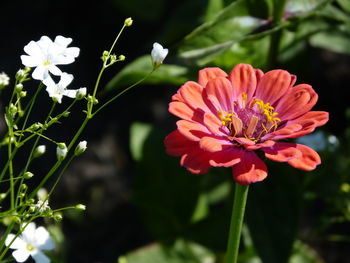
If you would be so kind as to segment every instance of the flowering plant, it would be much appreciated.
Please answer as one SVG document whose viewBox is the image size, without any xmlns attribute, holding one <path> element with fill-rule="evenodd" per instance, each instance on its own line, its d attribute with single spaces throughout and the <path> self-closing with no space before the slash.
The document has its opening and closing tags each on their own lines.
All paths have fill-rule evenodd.
<svg viewBox="0 0 350 263">
<path fill-rule="evenodd" d="M 59 222 L 62 218 L 61 211 L 69 209 L 86 210 L 85 205 L 79 204 L 67 207 L 53 209 L 50 205 L 50 199 L 57 184 L 70 163 L 87 149 L 87 141 L 83 140 L 77 143 L 81 134 L 90 120 L 100 111 L 128 90 L 140 83 L 161 65 L 167 54 L 161 45 L 157 43 L 156 48 L 152 49 L 150 62 L 153 66 L 152 71 L 140 80 L 118 93 L 95 109 L 98 103 L 97 94 L 101 78 L 105 69 L 117 62 L 126 60 L 124 55 L 117 56 L 113 53 L 114 47 L 125 27 L 132 26 L 132 19 L 128 17 L 109 51 L 104 51 L 101 57 L 103 64 L 93 89 L 85 88 L 71 89 L 67 88 L 73 81 L 73 75 L 62 71 L 60 65 L 67 65 L 74 62 L 81 50 L 77 47 L 70 47 L 72 39 L 58 35 L 53 41 L 47 36 L 43 36 L 37 41 L 30 41 L 24 48 L 26 55 L 20 56 L 24 68 L 19 70 L 16 74 L 11 97 L 5 112 L 5 118 L 7 130 L 1 141 L 1 146 L 7 152 L 8 158 L 0 174 L 0 181 L 1 189 L 7 189 L 0 196 L 1 207 L 0 218 L 5 227 L 0 239 L 0 261 L 7 260 L 9 249 L 14 249 L 12 256 L 18 262 L 24 262 L 31 256 L 38 263 L 48 263 L 51 259 L 42 251 L 54 249 L 54 242 L 49 233 L 43 226 L 36 228 L 34 221 L 40 218 L 53 219 Z M 52 127 L 61 123 L 63 119 L 69 117 L 70 112 L 78 101 L 86 102 L 85 117 L 72 138 L 62 142 L 48 136 L 47 131 Z M 46 144 L 55 144 L 57 161 L 53 164 L 45 176 L 40 178 L 31 172 L 31 167 L 35 161 L 46 153 Z M 30 116 L 33 108 L 38 107 L 37 99 L 41 94 L 44 86 L 53 103 L 44 121 L 32 120 Z M 21 170 L 16 164 L 18 152 L 23 151 L 23 145 L 31 145 L 27 160 Z M 27 93 L 25 87 L 30 80 L 39 81 L 39 85 L 30 101 L 26 101 Z M 4 73 L 0 74 L 0 91 L 10 84 L 10 78 Z M 62 111 L 57 104 L 63 104 L 68 98 L 72 99 L 70 105 Z M 52 185 L 46 183 L 51 179 L 55 179 Z M 38 182 L 31 182 L 32 178 L 36 178 Z M 44 144 L 38 144 L 43 140 L 47 142 Z M 49 191 L 45 191 L 45 187 L 50 187 Z M 53 177 L 57 172 L 57 177 Z"/>
</svg>

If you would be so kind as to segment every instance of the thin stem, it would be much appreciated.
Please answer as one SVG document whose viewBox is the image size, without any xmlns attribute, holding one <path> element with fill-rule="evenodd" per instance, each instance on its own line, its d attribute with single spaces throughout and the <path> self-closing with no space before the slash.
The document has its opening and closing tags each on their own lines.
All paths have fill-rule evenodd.
<svg viewBox="0 0 350 263">
<path fill-rule="evenodd" d="M 245 209 L 247 198 L 249 186 L 243 186 L 236 183 L 234 198 L 232 213 L 231 219 L 229 236 L 227 248 L 226 263 L 236 263 L 237 261 L 239 250 L 241 231 L 244 217 Z"/>
<path fill-rule="evenodd" d="M 128 87 L 124 90 L 119 93 L 113 97 L 101 106 L 91 115 L 94 116 L 100 111 L 115 100 L 122 95 L 128 91 L 135 86 L 139 84 L 149 77 L 154 71 L 154 68 L 153 70 L 141 79 L 135 83 Z"/>
</svg>

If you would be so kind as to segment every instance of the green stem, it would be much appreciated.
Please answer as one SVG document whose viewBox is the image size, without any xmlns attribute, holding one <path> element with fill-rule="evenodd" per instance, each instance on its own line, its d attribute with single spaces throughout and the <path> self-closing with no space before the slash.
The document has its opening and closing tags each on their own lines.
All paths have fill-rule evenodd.
<svg viewBox="0 0 350 263">
<path fill-rule="evenodd" d="M 229 235 L 227 248 L 226 263 L 236 263 L 237 261 L 239 250 L 241 232 L 243 221 L 248 192 L 249 186 L 243 186 L 236 183 L 234 198 Z"/>
<path fill-rule="evenodd" d="M 271 34 L 269 53 L 268 56 L 268 66 L 270 69 L 276 66 L 278 60 L 278 56 L 280 44 L 280 42 L 282 34 L 282 30 L 279 30 Z M 273 3 L 274 3 L 273 8 L 273 25 L 274 27 L 278 27 L 281 23 L 283 19 L 284 12 L 285 10 L 286 0 L 274 0 Z"/>
</svg>

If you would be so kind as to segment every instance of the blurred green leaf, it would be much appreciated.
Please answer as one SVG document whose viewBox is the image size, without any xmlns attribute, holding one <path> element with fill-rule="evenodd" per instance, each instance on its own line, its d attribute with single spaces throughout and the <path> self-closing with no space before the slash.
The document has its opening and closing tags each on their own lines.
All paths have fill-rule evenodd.
<svg viewBox="0 0 350 263">
<path fill-rule="evenodd" d="M 247 1 L 239 0 L 234 2 L 219 13 L 213 20 L 203 24 L 197 28 L 184 39 L 179 48 L 179 58 L 188 63 L 194 63 L 198 65 L 203 65 L 214 59 L 226 51 L 235 43 L 243 39 L 247 35 L 265 23 L 265 21 L 250 15 L 249 6 Z"/>
<path fill-rule="evenodd" d="M 208 3 L 205 15 L 205 21 L 207 22 L 213 19 L 217 14 L 220 11 L 224 8 L 224 1 L 222 0 L 208 0 Z"/>
<path fill-rule="evenodd" d="M 137 250 L 119 258 L 118 262 L 121 263 L 187 263 L 214 263 L 215 259 L 213 253 L 204 247 L 198 244 L 181 239 L 177 239 L 171 247 L 165 245 L 156 243 L 143 248 Z"/>
<path fill-rule="evenodd" d="M 350 12 L 350 1 L 348 0 L 338 0 L 336 1 L 345 11 Z"/>
<path fill-rule="evenodd" d="M 301 196 L 300 185 L 295 174 L 291 174 L 291 167 L 280 167 L 280 163 L 277 170 L 272 163 L 269 167 L 269 177 L 262 183 L 252 185 L 250 191 L 248 198 L 247 211 L 246 218 L 251 235 L 257 252 L 264 263 L 284 263 L 288 262 L 292 249 L 297 230 Z"/>
<path fill-rule="evenodd" d="M 334 30 L 330 31 L 322 32 L 316 34 L 310 38 L 310 44 L 315 47 L 326 49 L 334 52 L 346 54 L 350 54 L 350 34 L 345 33 L 338 30 Z"/>
<path fill-rule="evenodd" d="M 106 90 L 116 89 L 117 87 L 130 85 L 136 82 L 141 79 L 152 71 L 152 65 L 150 55 L 146 55 L 141 57 L 130 63 L 117 74 L 106 86 Z M 186 74 L 188 73 L 188 68 L 182 66 L 167 64 L 166 63 L 162 65 L 154 72 L 144 81 L 141 83 L 146 84 L 156 84 L 165 83 L 170 84 L 179 85 L 183 83 L 187 80 Z"/>
<path fill-rule="evenodd" d="M 289 261 L 289 263 L 325 263 L 325 261 L 320 258 L 316 251 L 306 244 L 299 240 L 296 240 L 293 250 L 293 254 Z"/>
<path fill-rule="evenodd" d="M 332 2 L 329 0 L 288 0 L 286 4 L 285 11 L 290 15 L 298 15 L 305 14 L 317 9 L 323 5 L 328 2 Z"/>
<path fill-rule="evenodd" d="M 193 217 L 193 212 L 198 205 L 198 201 L 200 198 L 200 178 L 187 172 L 185 168 L 181 167 L 179 163 L 179 158 L 168 156 L 165 152 L 165 147 L 163 141 L 166 135 L 155 127 L 144 124 L 136 123 L 131 126 L 132 135 L 130 144 L 137 149 L 138 161 L 136 164 L 137 174 L 135 181 L 133 201 L 141 209 L 144 220 L 153 235 L 160 240 L 171 240 L 184 234 Z M 145 135 L 147 132 L 148 136 L 141 140 L 137 138 L 137 134 L 141 134 Z M 136 147 L 136 143 L 142 144 Z"/>
<path fill-rule="evenodd" d="M 143 148 L 142 148 L 145 141 L 152 129 L 152 126 L 148 124 L 142 123 L 135 123 L 131 126 L 130 133 L 130 147 L 131 153 L 134 159 L 134 160 L 138 161 L 141 159 L 142 155 Z"/>
</svg>

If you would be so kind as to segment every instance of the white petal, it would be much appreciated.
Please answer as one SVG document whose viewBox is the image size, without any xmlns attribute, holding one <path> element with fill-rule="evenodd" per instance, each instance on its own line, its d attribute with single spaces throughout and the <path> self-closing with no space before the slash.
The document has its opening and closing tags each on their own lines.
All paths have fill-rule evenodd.
<svg viewBox="0 0 350 263">
<path fill-rule="evenodd" d="M 53 75 L 57 76 L 60 76 L 62 73 L 62 71 L 56 66 L 52 64 L 51 64 L 47 66 L 49 73 L 50 71 Z"/>
<path fill-rule="evenodd" d="M 39 80 L 43 80 L 48 77 L 48 68 L 45 66 L 37 66 L 33 72 L 32 75 L 33 79 Z"/>
<path fill-rule="evenodd" d="M 65 89 L 63 95 L 64 95 L 71 98 L 76 98 L 77 90 L 71 90 L 66 89 L 66 91 Z"/>
<path fill-rule="evenodd" d="M 72 81 L 74 77 L 72 76 L 74 75 L 70 74 L 64 72 L 63 74 L 62 72 L 61 78 L 58 84 L 60 87 L 65 89 Z"/>
<path fill-rule="evenodd" d="M 74 58 L 79 56 L 80 50 L 78 47 L 69 47 L 71 48 L 67 48 L 64 53 L 65 55 L 74 57 Z"/>
<path fill-rule="evenodd" d="M 20 56 L 23 65 L 29 67 L 35 67 L 42 63 L 42 61 L 36 57 L 25 55 L 21 55 L 21 58 Z"/>
<path fill-rule="evenodd" d="M 13 249 L 22 249 L 26 247 L 26 243 L 19 237 L 17 237 L 11 245 L 10 248 Z M 12 234 L 9 234 L 6 239 L 5 241 L 5 245 L 8 246 L 16 235 Z"/>
<path fill-rule="evenodd" d="M 44 79 L 43 82 L 47 87 L 57 86 L 56 85 L 56 84 L 53 79 L 49 76 L 46 76 L 48 77 Z"/>
<path fill-rule="evenodd" d="M 15 250 L 12 254 L 12 255 L 18 263 L 19 262 L 23 262 L 27 260 L 30 254 L 28 250 L 24 249 L 17 249 L 19 250 Z"/>
<path fill-rule="evenodd" d="M 24 51 L 29 55 L 35 57 L 39 59 L 44 59 L 44 56 L 43 51 L 37 43 L 33 41 L 31 41 L 24 47 Z"/>
<path fill-rule="evenodd" d="M 59 65 L 64 65 L 73 63 L 75 60 L 75 58 L 74 57 L 69 55 L 67 56 L 63 55 L 63 53 L 59 56 L 56 56 L 53 61 L 54 64 Z M 63 52 L 65 51 L 61 51 Z"/>
<path fill-rule="evenodd" d="M 40 251 L 36 251 L 38 252 L 32 254 L 32 256 L 36 263 L 49 263 L 50 261 L 50 260 L 45 254 Z"/>
<path fill-rule="evenodd" d="M 45 250 L 52 250 L 54 247 L 54 243 L 47 230 L 43 227 L 38 227 L 35 232 L 36 245 L 38 249 Z"/>
<path fill-rule="evenodd" d="M 67 38 L 60 35 L 56 36 L 56 37 L 54 41 L 55 43 L 61 46 L 66 47 L 72 42 L 72 38 Z"/>
</svg>

